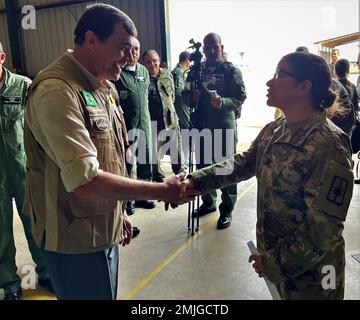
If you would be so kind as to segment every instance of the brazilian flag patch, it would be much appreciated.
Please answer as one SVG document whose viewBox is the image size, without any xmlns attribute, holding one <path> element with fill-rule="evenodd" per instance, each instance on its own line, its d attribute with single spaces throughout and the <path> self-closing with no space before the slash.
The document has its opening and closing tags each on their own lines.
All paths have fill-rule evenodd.
<svg viewBox="0 0 360 320">
<path fill-rule="evenodd" d="M 88 91 L 82 90 L 81 92 L 85 100 L 87 106 L 93 106 L 93 107 L 97 106 L 97 103 L 94 96 Z"/>
</svg>

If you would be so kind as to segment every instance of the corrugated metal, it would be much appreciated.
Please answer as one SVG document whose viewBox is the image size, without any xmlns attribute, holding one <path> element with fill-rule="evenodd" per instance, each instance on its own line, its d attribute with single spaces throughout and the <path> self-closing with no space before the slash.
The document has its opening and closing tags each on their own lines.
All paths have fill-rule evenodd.
<svg viewBox="0 0 360 320">
<path fill-rule="evenodd" d="M 55 4 L 61 1 L 62 2 L 71 2 L 74 0 L 30 0 L 32 1 L 26 0 L 17 0 L 17 2 L 18 6 L 22 6 L 30 4 L 31 5 L 35 6 L 40 5 L 51 4 Z"/>
<path fill-rule="evenodd" d="M 21 30 L 21 39 L 24 50 L 24 61 L 26 74 L 33 77 L 41 70 L 62 54 L 68 48 L 73 48 L 73 31 L 79 18 L 87 5 L 94 2 L 94 1 L 88 3 L 71 5 L 54 8 L 38 10 L 36 13 L 36 30 Z M 147 48 L 152 48 L 161 53 L 161 43 L 159 21 L 159 1 L 139 0 L 135 0 L 114 1 L 104 1 L 102 2 L 116 6 L 130 16 L 136 25 L 138 30 L 139 36 L 143 51 Z M 43 0 L 31 1 L 35 4 L 45 4 L 49 2 L 54 3 L 54 1 Z M 20 5 L 26 4 L 26 0 L 19 0 Z"/>
<path fill-rule="evenodd" d="M 10 42 L 8 34 L 7 18 L 5 13 L 1 13 L 0 16 L 0 40 L 2 44 L 4 51 L 6 55 L 5 67 L 10 68 L 8 69 L 13 70 L 12 65 L 12 60 L 10 46 Z"/>
</svg>

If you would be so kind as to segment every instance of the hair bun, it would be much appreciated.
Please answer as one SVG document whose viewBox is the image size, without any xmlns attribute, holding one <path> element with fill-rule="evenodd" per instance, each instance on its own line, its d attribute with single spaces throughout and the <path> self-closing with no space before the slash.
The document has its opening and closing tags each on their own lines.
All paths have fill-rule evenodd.
<svg viewBox="0 0 360 320">
<path fill-rule="evenodd" d="M 321 104 L 324 109 L 331 107 L 336 99 L 337 95 L 336 94 L 333 90 L 329 89 L 327 95 L 323 100 Z"/>
</svg>

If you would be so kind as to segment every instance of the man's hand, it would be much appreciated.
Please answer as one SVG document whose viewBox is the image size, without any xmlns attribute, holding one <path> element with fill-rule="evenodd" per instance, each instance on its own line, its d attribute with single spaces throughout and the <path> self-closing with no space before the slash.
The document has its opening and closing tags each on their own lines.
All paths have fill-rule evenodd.
<svg viewBox="0 0 360 320">
<path fill-rule="evenodd" d="M 180 201 L 165 202 L 165 210 L 167 211 L 170 205 L 174 210 L 179 205 L 194 200 L 196 195 L 197 196 L 201 194 L 202 193 L 198 190 L 194 189 L 194 185 L 192 177 L 187 179 L 182 179 L 181 181 L 179 199 Z"/>
<path fill-rule="evenodd" d="M 250 264 L 253 260 L 254 261 L 253 265 L 252 265 L 259 277 L 261 278 L 265 276 L 265 273 L 263 268 L 262 259 L 262 255 L 259 253 L 254 254 L 250 255 L 249 260 L 248 260 Z"/>
<path fill-rule="evenodd" d="M 219 94 L 216 94 L 212 95 L 211 99 L 211 103 L 212 107 L 216 109 L 220 109 L 222 107 L 222 103 L 221 96 L 217 95 Z"/>
<path fill-rule="evenodd" d="M 124 212 L 123 217 L 123 231 L 124 239 L 122 242 L 122 246 L 125 246 L 129 244 L 131 240 L 132 236 L 133 226 L 131 220 L 128 215 Z"/>
</svg>

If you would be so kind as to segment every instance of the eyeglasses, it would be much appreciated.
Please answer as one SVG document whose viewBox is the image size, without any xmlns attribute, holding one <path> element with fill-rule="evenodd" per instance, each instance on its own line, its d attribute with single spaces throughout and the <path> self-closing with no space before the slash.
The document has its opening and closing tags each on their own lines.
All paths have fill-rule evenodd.
<svg viewBox="0 0 360 320">
<path fill-rule="evenodd" d="M 276 80 L 282 75 L 286 75 L 294 78 L 299 81 L 300 81 L 299 77 L 295 74 L 291 72 L 279 69 L 279 70 L 276 71 L 273 78 Z"/>
</svg>

